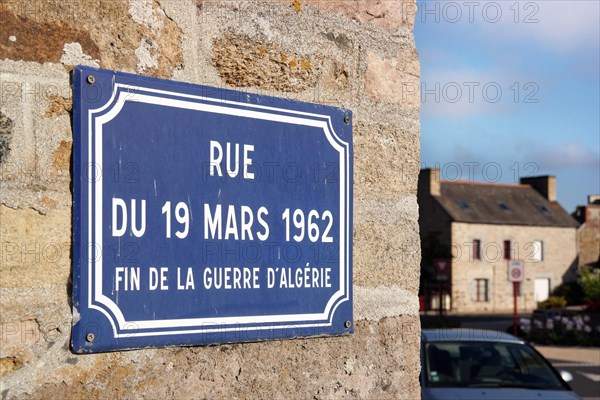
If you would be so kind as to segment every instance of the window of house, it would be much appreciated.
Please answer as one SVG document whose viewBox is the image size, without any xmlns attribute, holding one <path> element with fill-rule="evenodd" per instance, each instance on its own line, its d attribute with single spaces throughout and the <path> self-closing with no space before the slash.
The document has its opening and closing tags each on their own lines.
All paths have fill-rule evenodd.
<svg viewBox="0 0 600 400">
<path fill-rule="evenodd" d="M 509 240 L 505 240 L 504 243 L 503 251 L 504 257 L 505 260 L 509 260 L 512 258 L 511 255 L 511 241 Z"/>
<path fill-rule="evenodd" d="M 530 259 L 535 262 L 541 262 L 543 259 L 543 242 L 538 240 L 531 242 L 531 244 L 528 249 L 531 253 Z"/>
<path fill-rule="evenodd" d="M 468 210 L 470 209 L 470 205 L 465 201 L 463 200 L 456 200 L 456 202 L 462 210 Z"/>
<path fill-rule="evenodd" d="M 511 210 L 509 206 L 502 202 L 499 202 L 498 205 L 501 210 L 505 212 L 510 212 Z"/>
<path fill-rule="evenodd" d="M 488 300 L 488 279 L 475 279 L 475 301 L 480 302 L 487 302 Z"/>
<path fill-rule="evenodd" d="M 541 213 L 545 215 L 550 215 L 550 211 L 547 207 L 543 205 L 539 205 L 538 208 Z"/>
<path fill-rule="evenodd" d="M 481 240 L 477 239 L 474 239 L 473 242 L 473 259 L 476 260 L 480 260 L 481 258 Z"/>
</svg>

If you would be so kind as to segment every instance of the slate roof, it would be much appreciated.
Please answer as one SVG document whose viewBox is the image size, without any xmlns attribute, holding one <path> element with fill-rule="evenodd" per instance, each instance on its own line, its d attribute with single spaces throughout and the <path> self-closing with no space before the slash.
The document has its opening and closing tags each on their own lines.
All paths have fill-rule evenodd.
<svg viewBox="0 0 600 400">
<path fill-rule="evenodd" d="M 577 221 L 561 207 L 558 202 L 551 202 L 530 186 L 522 184 L 514 185 L 440 181 L 441 196 L 433 196 L 455 222 L 492 224 L 537 226 L 570 227 L 579 227 Z"/>
</svg>

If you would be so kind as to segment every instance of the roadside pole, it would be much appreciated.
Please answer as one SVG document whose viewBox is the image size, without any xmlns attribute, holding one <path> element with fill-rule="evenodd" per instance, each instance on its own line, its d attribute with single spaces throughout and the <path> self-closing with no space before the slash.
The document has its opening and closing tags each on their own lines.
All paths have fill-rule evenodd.
<svg viewBox="0 0 600 400">
<path fill-rule="evenodd" d="M 439 286 L 438 290 L 439 294 L 439 315 L 440 321 L 443 317 L 443 308 L 442 304 L 443 298 L 443 282 L 441 279 L 439 282 Z"/>
<path fill-rule="evenodd" d="M 513 332 L 514 336 L 517 336 L 518 329 L 517 328 L 518 324 L 517 317 L 517 300 L 518 288 L 519 282 L 513 282 Z"/>
<path fill-rule="evenodd" d="M 443 303 L 444 295 L 443 297 L 444 282 L 449 280 L 450 268 L 450 260 L 446 259 L 434 259 L 433 261 L 436 272 L 437 270 L 436 278 L 439 284 L 438 286 L 439 298 L 439 319 L 442 320 L 443 316 Z"/>
<path fill-rule="evenodd" d="M 524 262 L 515 260 L 509 260 L 508 265 L 508 279 L 513 285 L 513 333 L 516 337 L 518 332 L 517 309 L 517 299 L 519 288 L 519 284 L 523 281 L 524 277 Z"/>
</svg>

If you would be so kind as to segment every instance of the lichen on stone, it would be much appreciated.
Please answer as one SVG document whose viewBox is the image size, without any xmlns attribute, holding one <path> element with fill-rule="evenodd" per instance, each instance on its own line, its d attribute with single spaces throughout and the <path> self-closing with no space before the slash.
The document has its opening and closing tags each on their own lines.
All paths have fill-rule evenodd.
<svg viewBox="0 0 600 400">
<path fill-rule="evenodd" d="M 56 116 L 65 115 L 71 112 L 72 108 L 72 99 L 55 94 L 51 94 L 46 97 L 49 103 L 43 118 L 47 118 Z"/>
<path fill-rule="evenodd" d="M 301 11 L 301 4 L 299 0 L 294 0 L 292 4 L 297 14 L 298 13 Z"/>
<path fill-rule="evenodd" d="M 182 31 L 174 21 L 167 16 L 156 0 L 123 0 L 66 2 L 62 0 L 46 0 L 42 2 L 32 2 L 31 6 L 0 8 L 0 36 L 6 39 L 14 36 L 15 40 L 0 40 L 0 59 L 31 61 L 42 63 L 62 63 L 67 70 L 76 64 L 91 65 L 166 78 L 172 77 L 173 71 L 183 66 L 182 43 Z"/>
<path fill-rule="evenodd" d="M 13 122 L 10 118 L 0 111 L 0 165 L 5 159 L 10 151 L 10 142 L 12 138 Z"/>
<path fill-rule="evenodd" d="M 300 92 L 315 86 L 321 74 L 321 67 L 323 63 L 323 56 L 319 54 L 304 55 L 282 49 L 279 45 L 272 43 L 266 43 L 229 32 L 219 38 L 213 39 L 213 51 L 212 64 L 217 69 L 222 80 L 229 85 L 237 87 L 255 87 L 267 90 L 276 90 L 284 92 Z"/>
<path fill-rule="evenodd" d="M 15 357 L 2 357 L 4 358 L 0 358 L 0 377 L 5 376 L 14 371 L 22 367 L 23 363 L 19 358 Z"/>
<path fill-rule="evenodd" d="M 53 155 L 53 166 L 58 170 L 63 170 L 68 171 L 70 165 L 70 161 L 72 148 L 72 142 L 68 141 L 61 141 L 58 147 L 55 151 Z"/>
</svg>

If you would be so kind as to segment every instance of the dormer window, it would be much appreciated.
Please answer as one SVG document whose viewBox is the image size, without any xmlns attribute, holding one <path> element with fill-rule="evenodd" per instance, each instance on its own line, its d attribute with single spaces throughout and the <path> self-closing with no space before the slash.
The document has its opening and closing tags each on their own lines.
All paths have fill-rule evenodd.
<svg viewBox="0 0 600 400">
<path fill-rule="evenodd" d="M 504 212 L 511 212 L 511 210 L 509 206 L 504 203 L 500 202 L 498 202 L 498 207 Z"/>
<path fill-rule="evenodd" d="M 469 210 L 471 208 L 469 204 L 466 201 L 462 200 L 456 200 L 456 202 L 462 210 Z"/>
<path fill-rule="evenodd" d="M 543 205 L 539 205 L 538 208 L 541 213 L 545 215 L 550 215 L 550 211 L 547 207 Z"/>
</svg>

